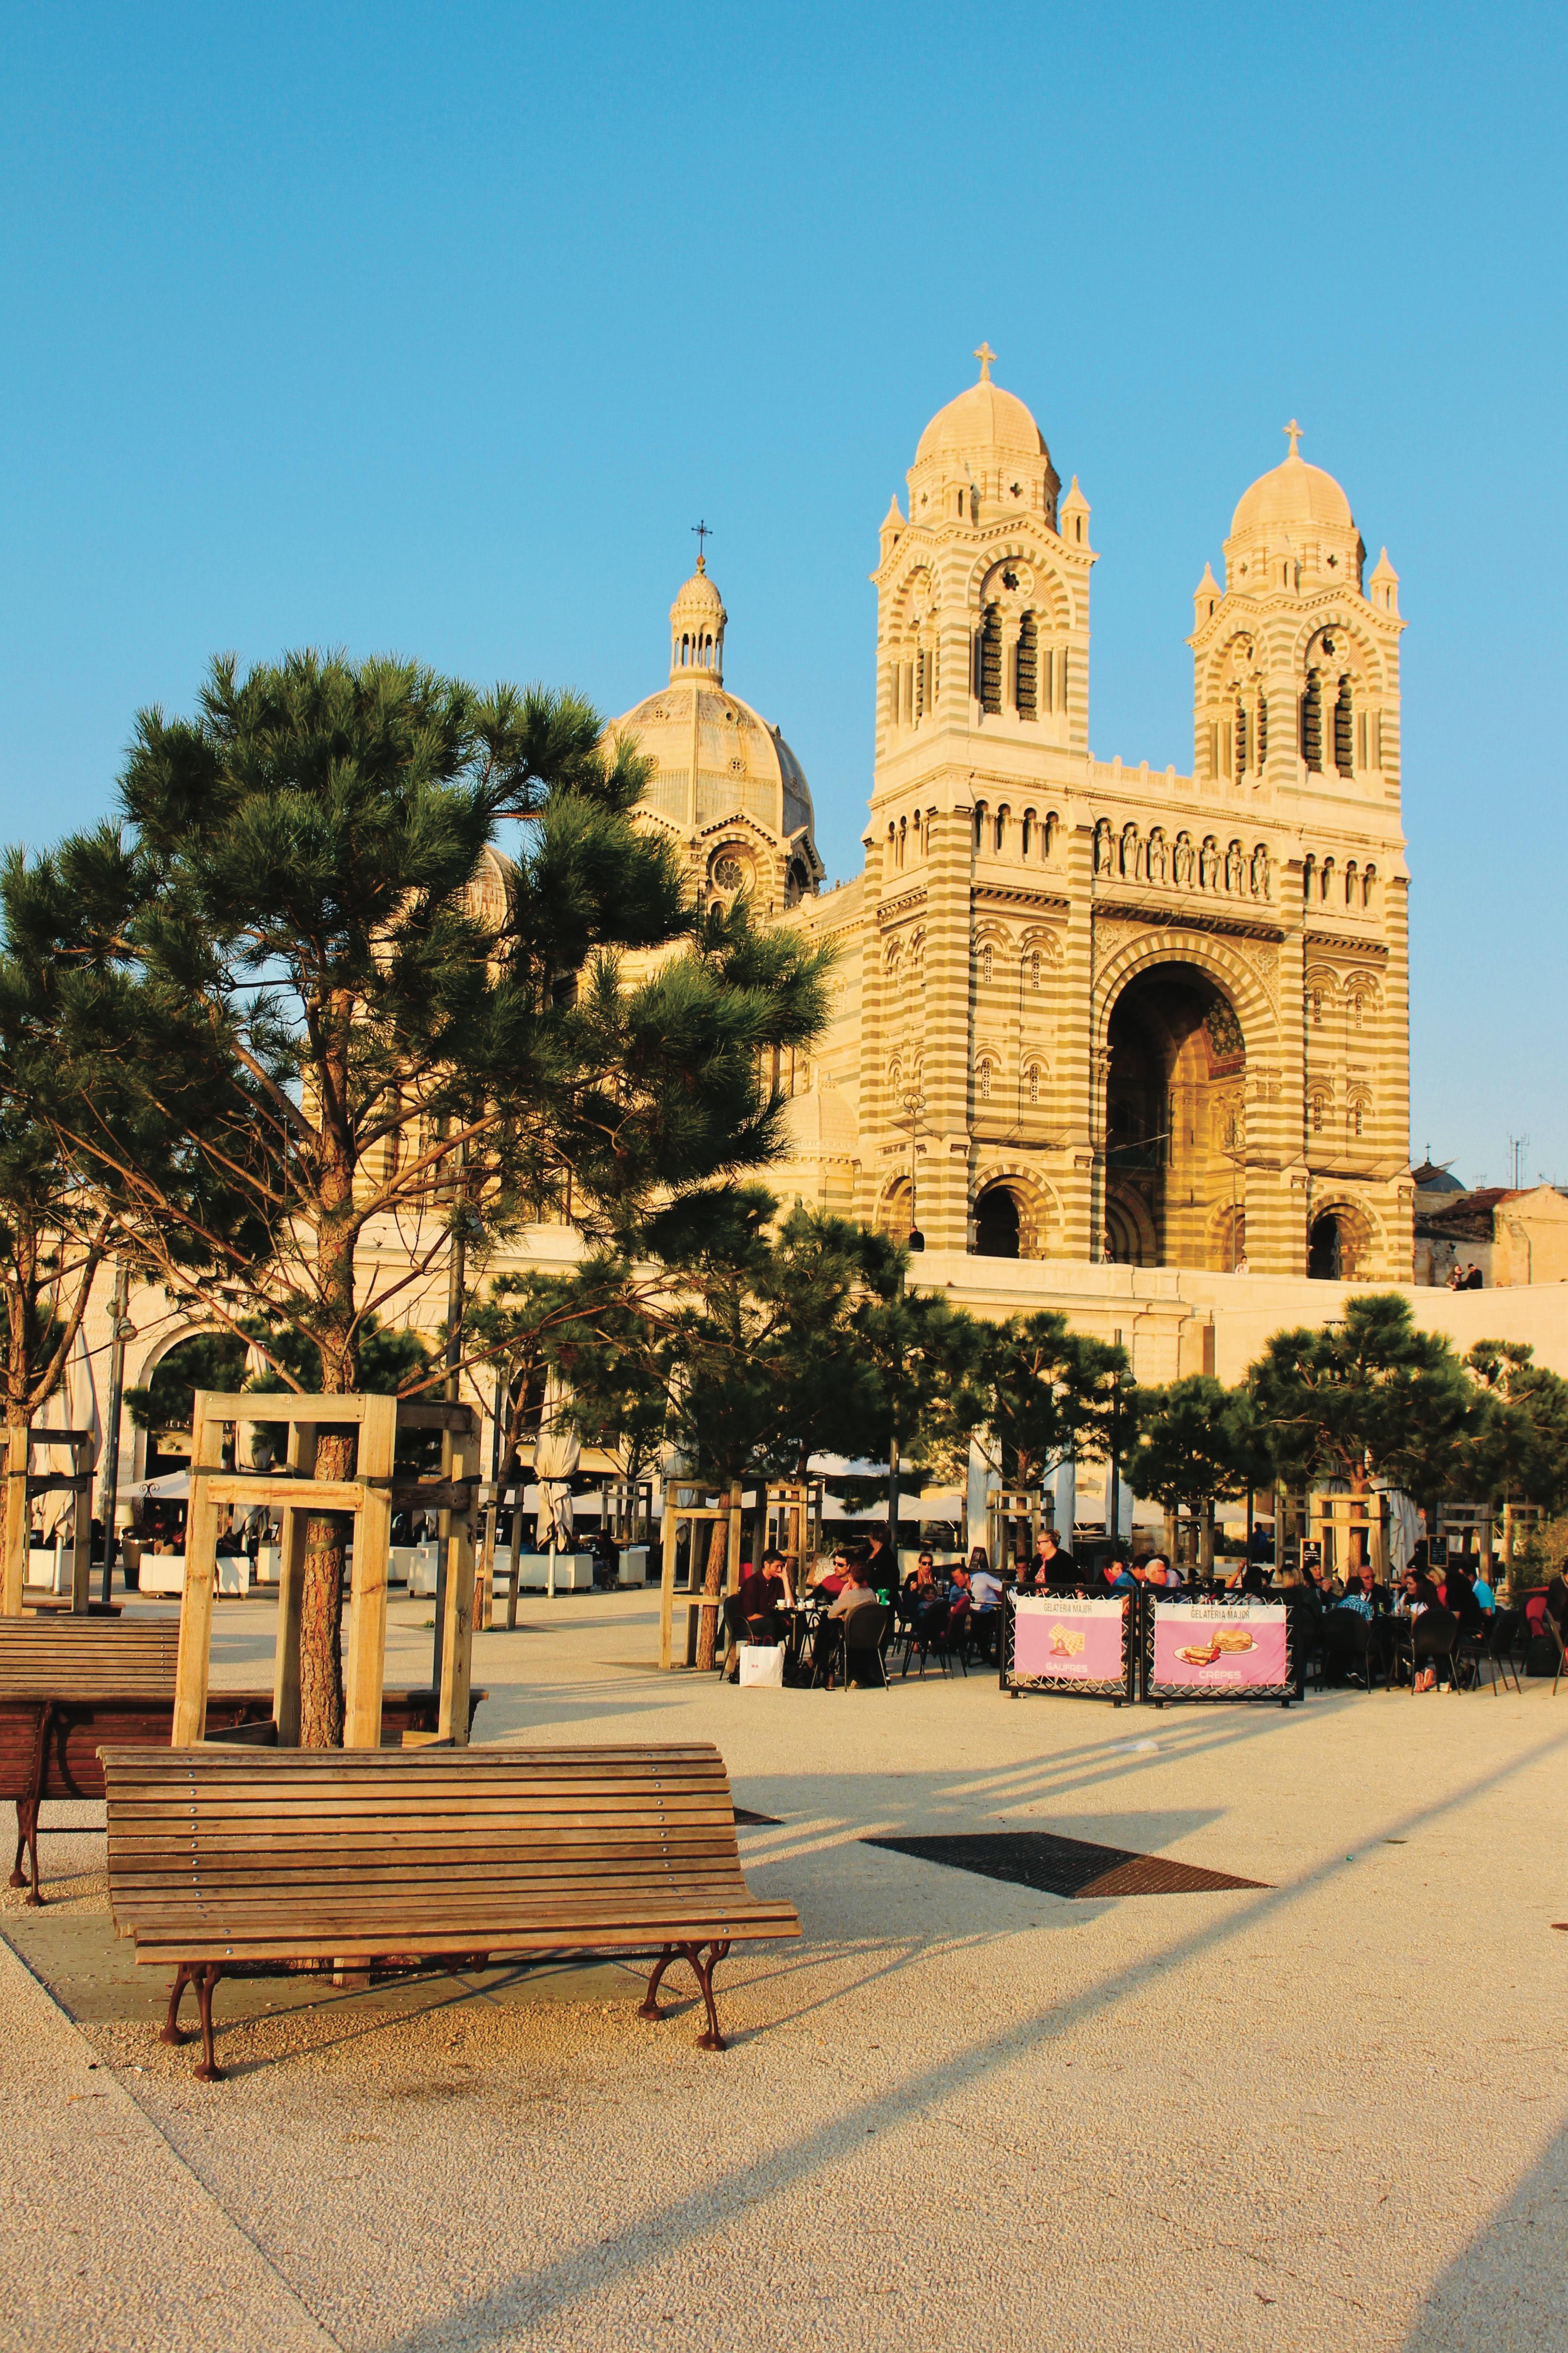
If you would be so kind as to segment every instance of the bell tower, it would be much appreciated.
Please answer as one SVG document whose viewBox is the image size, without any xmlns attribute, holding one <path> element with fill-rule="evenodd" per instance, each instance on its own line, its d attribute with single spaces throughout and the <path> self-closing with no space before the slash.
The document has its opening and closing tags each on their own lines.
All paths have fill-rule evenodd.
<svg viewBox="0 0 1568 2353">
<path fill-rule="evenodd" d="M 931 1249 L 971 1248 L 986 1147 L 1004 1134 L 1026 1173 L 1052 1131 L 1055 1084 L 1038 978 L 1047 946 L 1027 942 L 1031 907 L 1045 905 L 1049 871 L 1066 874 L 1068 797 L 1088 767 L 1090 511 L 1075 480 L 1066 500 L 1044 438 L 1026 406 L 992 380 L 994 353 L 982 343 L 979 378 L 927 425 L 906 480 L 907 513 L 895 497 L 882 523 L 876 585 L 879 601 L 877 742 L 868 849 L 860 1096 L 864 1216 L 898 1229 L 904 1221 L 895 1206 L 914 1166 L 914 1220 Z M 1037 1248 L 1063 1247 L 1060 1200 L 1025 1176 L 1019 1177 L 1019 1217 Z M 1027 1003 L 1004 1006 L 1027 974 Z"/>
</svg>

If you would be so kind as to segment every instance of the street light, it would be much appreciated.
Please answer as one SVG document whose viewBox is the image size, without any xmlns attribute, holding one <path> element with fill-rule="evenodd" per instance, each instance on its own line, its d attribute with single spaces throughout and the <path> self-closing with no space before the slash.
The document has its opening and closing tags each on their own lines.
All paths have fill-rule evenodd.
<svg viewBox="0 0 1568 2353">
<path fill-rule="evenodd" d="M 917 1089 L 904 1093 L 902 1103 L 910 1130 L 910 1227 L 907 1246 L 914 1252 L 924 1251 L 924 1238 L 918 1226 L 916 1212 L 916 1187 L 919 1116 L 925 1107 L 924 1094 Z M 906 1121 L 897 1121 L 894 1124 L 904 1125 Z"/>
</svg>

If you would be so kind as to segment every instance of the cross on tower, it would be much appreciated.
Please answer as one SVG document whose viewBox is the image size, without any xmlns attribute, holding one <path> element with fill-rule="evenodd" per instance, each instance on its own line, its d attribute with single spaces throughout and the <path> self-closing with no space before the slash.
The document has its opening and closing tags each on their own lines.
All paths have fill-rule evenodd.
<svg viewBox="0 0 1568 2353">
<path fill-rule="evenodd" d="M 973 355 L 981 362 L 982 370 L 981 382 L 990 381 L 990 366 L 997 356 L 990 347 L 987 342 L 983 342 L 982 346 L 978 347 Z"/>
<path fill-rule="evenodd" d="M 706 537 L 712 534 L 712 529 L 700 520 L 698 525 L 691 527 L 695 534 L 699 537 L 700 548 L 698 562 L 698 569 L 702 572 L 705 568 L 705 553 L 704 544 Z"/>
<path fill-rule="evenodd" d="M 1293 417 L 1283 430 L 1289 438 L 1290 443 L 1289 455 L 1294 458 L 1299 455 L 1298 445 L 1302 430 Z"/>
</svg>

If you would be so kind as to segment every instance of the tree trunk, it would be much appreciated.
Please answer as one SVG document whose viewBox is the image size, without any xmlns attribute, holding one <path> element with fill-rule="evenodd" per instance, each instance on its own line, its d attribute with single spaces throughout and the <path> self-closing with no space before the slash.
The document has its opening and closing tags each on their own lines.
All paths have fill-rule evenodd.
<svg viewBox="0 0 1568 2353">
<path fill-rule="evenodd" d="M 1213 1575 L 1215 1549 L 1215 1506 L 1212 1498 L 1204 1504 L 1201 1522 L 1200 1568 L 1205 1576 Z"/>
<path fill-rule="evenodd" d="M 728 1516 L 711 1521 L 703 1591 L 704 1597 L 720 1598 L 723 1594 L 727 1550 Z M 710 1672 L 714 1666 L 717 1644 L 718 1608 L 702 1609 L 700 1620 L 696 1663 L 699 1671 Z"/>
<path fill-rule="evenodd" d="M 1177 1514 L 1173 1508 L 1166 1507 L 1163 1516 L 1164 1521 L 1163 1536 L 1166 1558 L 1173 1567 L 1180 1566 L 1178 1557 Z"/>
<path fill-rule="evenodd" d="M 307 1518 L 301 1590 L 300 1651 L 300 1746 L 306 1748 L 342 1747 L 345 1726 L 341 1631 L 347 1535 L 353 1521 L 345 1515 L 323 1514 Z M 314 1475 L 321 1480 L 352 1477 L 355 1434 L 353 1426 L 323 1429 L 318 1443 Z"/>
</svg>

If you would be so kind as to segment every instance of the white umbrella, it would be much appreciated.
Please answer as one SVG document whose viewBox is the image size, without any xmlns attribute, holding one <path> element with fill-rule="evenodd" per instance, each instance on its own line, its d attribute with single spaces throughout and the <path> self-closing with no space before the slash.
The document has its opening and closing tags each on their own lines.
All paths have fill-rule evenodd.
<svg viewBox="0 0 1568 2353">
<path fill-rule="evenodd" d="M 571 1478 L 581 1460 L 581 1440 L 567 1419 L 570 1395 L 553 1370 L 548 1377 L 533 1466 L 541 1494 L 536 1543 L 549 1554 L 548 1591 L 553 1598 L 555 1554 L 560 1549 L 569 1547 L 574 1525 Z"/>
</svg>

